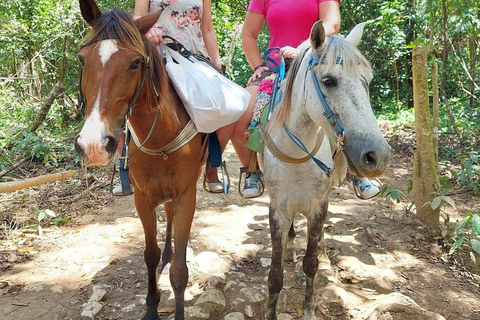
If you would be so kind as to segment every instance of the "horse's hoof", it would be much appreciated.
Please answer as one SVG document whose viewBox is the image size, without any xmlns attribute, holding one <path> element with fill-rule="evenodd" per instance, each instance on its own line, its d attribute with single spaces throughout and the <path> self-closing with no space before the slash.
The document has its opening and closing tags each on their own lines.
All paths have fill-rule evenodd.
<svg viewBox="0 0 480 320">
<path fill-rule="evenodd" d="M 297 259 L 296 252 L 293 248 L 293 250 L 287 248 L 285 252 L 284 259 L 285 262 L 295 262 Z"/>
<path fill-rule="evenodd" d="M 142 319 L 143 320 L 159 320 L 158 314 L 156 310 L 157 309 L 150 309 L 150 307 L 147 311 L 147 313 L 145 315 Z"/>
</svg>

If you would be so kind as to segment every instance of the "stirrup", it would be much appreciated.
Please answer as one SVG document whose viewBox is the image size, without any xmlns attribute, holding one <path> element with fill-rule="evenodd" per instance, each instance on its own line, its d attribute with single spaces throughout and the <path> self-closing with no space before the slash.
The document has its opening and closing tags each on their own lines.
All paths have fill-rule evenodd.
<svg viewBox="0 0 480 320">
<path fill-rule="evenodd" d="M 222 184 L 223 189 L 222 190 L 218 189 L 218 191 L 210 189 L 209 182 L 207 182 L 207 177 L 208 173 L 211 168 L 210 164 L 207 159 L 207 165 L 206 163 L 203 182 L 203 189 L 208 192 L 213 193 L 220 193 L 222 192 L 227 195 L 230 188 L 230 179 L 225 161 L 223 161 L 220 167 L 222 174 L 222 181 L 219 183 Z"/>
<path fill-rule="evenodd" d="M 244 181 L 242 180 L 246 179 L 241 177 L 245 177 L 246 173 L 253 173 L 257 175 L 259 179 L 260 184 L 259 185 L 259 191 L 260 191 L 259 195 L 258 195 L 254 197 L 250 197 L 247 199 L 255 198 L 260 196 L 264 194 L 265 186 L 263 180 L 263 174 L 260 169 L 256 169 L 253 171 L 249 170 L 249 167 L 241 167 L 240 170 L 240 175 L 238 185 L 238 191 L 240 195 L 244 198 L 244 194 L 243 191 L 242 186 L 244 186 Z"/>
<path fill-rule="evenodd" d="M 352 180 L 354 192 L 357 197 L 358 198 L 362 200 L 369 200 L 375 197 L 380 194 L 383 187 L 383 185 L 379 179 L 377 178 L 372 179 L 368 178 L 372 183 L 373 185 L 377 187 L 379 190 L 378 192 L 373 195 L 369 197 L 364 197 L 361 193 L 361 192 L 357 190 L 357 186 L 355 184 L 355 176 Z M 376 181 L 378 183 L 376 184 L 375 184 L 372 182 Z"/>
</svg>

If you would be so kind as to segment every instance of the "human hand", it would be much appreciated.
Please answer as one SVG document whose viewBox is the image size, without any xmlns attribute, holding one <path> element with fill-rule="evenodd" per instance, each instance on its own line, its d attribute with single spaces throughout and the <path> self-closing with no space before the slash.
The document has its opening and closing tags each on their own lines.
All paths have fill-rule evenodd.
<svg viewBox="0 0 480 320">
<path fill-rule="evenodd" d="M 263 66 L 254 71 L 253 75 L 250 77 L 247 83 L 248 86 L 251 82 L 252 82 L 261 77 L 262 73 L 266 71 L 270 71 L 270 70 L 267 66 Z"/>
<path fill-rule="evenodd" d="M 162 39 L 163 33 L 161 29 L 156 27 L 153 27 L 149 29 L 145 35 L 147 39 L 148 39 L 153 42 L 156 46 L 163 45 L 165 44 L 163 38 Z"/>
<path fill-rule="evenodd" d="M 278 56 L 283 55 L 284 58 L 289 58 L 293 59 L 297 57 L 300 51 L 299 49 L 291 47 L 292 46 L 284 46 L 286 47 L 282 47 L 279 51 Z"/>
</svg>

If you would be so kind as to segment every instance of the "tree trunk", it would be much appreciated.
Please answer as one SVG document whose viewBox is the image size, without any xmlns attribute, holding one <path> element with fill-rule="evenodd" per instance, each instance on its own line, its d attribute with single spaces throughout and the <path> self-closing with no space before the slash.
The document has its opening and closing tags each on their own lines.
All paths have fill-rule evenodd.
<svg viewBox="0 0 480 320">
<path fill-rule="evenodd" d="M 30 126 L 26 131 L 29 132 L 35 132 L 44 121 L 52 105 L 55 100 L 63 91 L 63 82 L 58 82 L 52 89 L 45 99 L 42 107 L 39 113 Z M 10 142 L 5 145 L 5 149 L 10 150 L 13 146 L 13 141 L 19 138 L 23 131 L 20 131 L 11 138 Z"/>
<path fill-rule="evenodd" d="M 0 193 L 5 193 L 20 190 L 25 188 L 32 187 L 44 184 L 66 179 L 74 176 L 77 172 L 75 169 L 70 171 L 63 172 L 61 173 L 49 174 L 23 180 L 16 181 L 10 182 L 0 183 Z"/>
<path fill-rule="evenodd" d="M 470 73 L 471 77 L 470 90 L 470 108 L 474 110 L 475 104 L 475 90 L 476 68 L 476 45 L 475 36 L 471 35 L 469 40 L 470 62 Z"/>
<path fill-rule="evenodd" d="M 61 65 L 59 72 L 59 81 L 63 83 L 64 82 L 66 65 L 66 56 L 68 44 L 68 39 L 65 35 L 63 38 L 62 50 L 62 54 Z M 62 128 L 66 128 L 70 120 L 70 118 L 67 106 L 65 102 L 65 101 L 61 104 L 62 122 Z"/>
<path fill-rule="evenodd" d="M 397 66 L 397 62 L 395 56 L 395 54 L 392 54 L 393 64 L 396 81 L 396 102 L 397 108 L 400 112 L 401 107 L 400 106 L 400 82 L 398 70 Z"/>
<path fill-rule="evenodd" d="M 433 102 L 433 108 L 432 112 L 433 122 L 432 120 L 433 128 L 433 144 L 435 155 L 435 163 L 438 164 L 438 155 L 439 123 L 439 101 L 438 78 L 438 68 L 436 58 L 433 58 L 431 65 L 432 82 Z"/>
<path fill-rule="evenodd" d="M 236 24 L 234 29 L 234 33 L 230 47 L 226 63 L 226 68 L 225 72 L 228 74 L 230 73 L 231 67 L 231 61 L 233 57 L 236 46 L 236 44 L 241 33 L 242 25 L 243 24 Z"/>
<path fill-rule="evenodd" d="M 446 109 L 448 117 L 451 123 L 453 128 L 456 135 L 461 139 L 461 135 L 458 128 L 452 113 L 450 106 L 449 106 L 447 97 L 445 93 L 446 77 L 447 75 L 446 66 L 448 55 L 447 33 L 447 17 L 446 0 L 442 0 L 443 23 L 442 30 L 442 44 L 443 48 L 442 57 L 442 69 L 440 89 L 440 93 L 442 97 L 442 100 Z"/>
<path fill-rule="evenodd" d="M 430 204 L 435 196 L 435 187 L 438 182 L 437 169 L 437 165 L 435 158 L 433 139 L 432 120 L 430 115 L 427 59 L 428 52 L 423 44 L 419 44 L 413 49 L 412 58 L 413 85 L 415 123 L 415 129 L 417 148 L 414 154 L 413 179 L 413 196 L 418 218 L 427 224 L 431 231 L 435 233 L 438 231 L 439 216 L 440 208 L 433 210 Z"/>
<path fill-rule="evenodd" d="M 60 80 L 60 82 L 57 82 L 50 92 L 46 98 L 45 97 L 44 103 L 40 111 L 35 119 L 30 126 L 27 131 L 29 132 L 33 132 L 37 130 L 44 121 L 54 101 L 63 91 L 63 84 Z"/>
</svg>

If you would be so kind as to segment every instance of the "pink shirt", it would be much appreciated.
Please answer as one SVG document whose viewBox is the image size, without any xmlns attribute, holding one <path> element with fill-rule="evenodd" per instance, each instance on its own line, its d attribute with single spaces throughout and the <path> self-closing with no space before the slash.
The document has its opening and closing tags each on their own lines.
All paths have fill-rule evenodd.
<svg viewBox="0 0 480 320">
<path fill-rule="evenodd" d="M 287 46 L 296 47 L 304 41 L 308 39 L 312 25 L 319 19 L 319 3 L 333 0 L 251 0 L 248 10 L 264 15 L 269 28 L 269 33 L 271 38 L 269 42 L 269 47 L 282 47 Z"/>
</svg>

